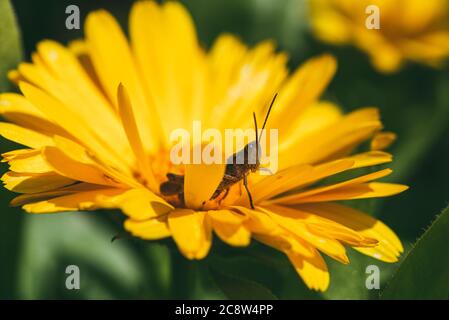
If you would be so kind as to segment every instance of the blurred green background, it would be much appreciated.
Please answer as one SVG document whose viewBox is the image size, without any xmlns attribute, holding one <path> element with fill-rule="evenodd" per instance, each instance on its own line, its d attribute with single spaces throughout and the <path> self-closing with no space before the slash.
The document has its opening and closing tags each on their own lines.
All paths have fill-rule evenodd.
<svg viewBox="0 0 449 320">
<path fill-rule="evenodd" d="M 91 298 L 101 299 L 208 298 L 271 296 L 293 299 L 365 299 L 378 297 L 379 291 L 365 289 L 365 267 L 373 263 L 381 268 L 382 288 L 398 266 L 384 264 L 349 250 L 350 265 L 344 266 L 328 259 L 331 276 L 331 286 L 327 292 L 320 294 L 307 290 L 287 260 L 277 252 L 254 243 L 247 249 L 228 248 L 215 238 L 212 253 L 205 261 L 191 262 L 182 258 L 170 240 L 154 243 L 125 237 L 111 244 L 110 239 L 121 231 L 118 212 L 82 213 L 67 213 L 55 215 L 27 215 L 19 209 L 7 207 L 12 194 L 2 188 L 0 194 L 0 298 L 50 299 Z M 366 56 L 355 48 L 326 46 L 313 38 L 308 24 L 305 0 L 189 0 L 184 2 L 194 17 L 201 41 L 207 48 L 220 33 L 231 32 L 240 36 L 246 43 L 253 44 L 268 38 L 276 40 L 280 49 L 290 53 L 290 66 L 294 68 L 309 57 L 326 52 L 334 54 L 338 58 L 339 69 L 324 98 L 336 102 L 348 111 L 364 106 L 379 106 L 387 130 L 398 133 L 398 139 L 390 151 L 396 156 L 392 167 L 395 171 L 389 180 L 410 185 L 410 190 L 398 196 L 384 200 L 374 200 L 357 204 L 385 222 L 398 234 L 407 248 L 418 238 L 447 204 L 449 197 L 449 68 L 435 70 L 417 65 L 409 65 L 401 72 L 388 76 L 377 73 L 371 66 Z M 24 59 L 28 60 L 38 41 L 47 38 L 65 43 L 82 36 L 82 30 L 65 30 L 66 6 L 72 4 L 80 6 L 82 22 L 89 11 L 100 8 L 109 9 L 126 28 L 128 13 L 133 1 L 42 0 L 38 1 L 12 0 L 23 39 Z M 69 291 L 65 287 L 65 267 L 71 264 L 79 265 L 81 272 L 81 289 Z M 0 152 L 11 150 L 14 146 L 1 139 Z M 0 52 L 14 49 L 14 44 L 2 43 Z M 9 60 L 12 68 L 18 60 L 16 55 Z M 0 168 L 2 174 L 7 168 L 3 163 Z M 3 10 L 5 0 L 0 0 Z"/>
</svg>

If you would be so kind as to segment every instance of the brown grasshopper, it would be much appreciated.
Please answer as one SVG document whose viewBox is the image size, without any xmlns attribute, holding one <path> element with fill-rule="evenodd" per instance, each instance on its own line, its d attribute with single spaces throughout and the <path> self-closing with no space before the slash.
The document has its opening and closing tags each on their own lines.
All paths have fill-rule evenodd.
<svg viewBox="0 0 449 320">
<path fill-rule="evenodd" d="M 259 142 L 266 124 L 272 108 L 277 96 L 277 93 L 273 98 L 271 102 L 264 121 L 260 135 L 258 136 L 257 120 L 254 111 L 253 116 L 256 136 L 256 140 L 249 143 L 241 150 L 235 153 L 228 158 L 223 178 L 212 196 L 210 200 L 217 198 L 224 190 L 228 191 L 230 187 L 242 180 L 250 202 L 251 208 L 254 209 L 254 206 L 251 194 L 249 190 L 247 177 L 250 172 L 255 172 L 259 169 L 260 165 L 259 155 L 260 151 L 259 147 Z M 168 181 L 164 182 L 160 185 L 160 191 L 162 195 L 169 196 L 178 195 L 182 204 L 184 201 L 183 197 L 184 185 L 184 176 L 171 173 L 167 174 Z M 243 163 L 239 164 L 237 159 L 243 159 Z"/>
</svg>

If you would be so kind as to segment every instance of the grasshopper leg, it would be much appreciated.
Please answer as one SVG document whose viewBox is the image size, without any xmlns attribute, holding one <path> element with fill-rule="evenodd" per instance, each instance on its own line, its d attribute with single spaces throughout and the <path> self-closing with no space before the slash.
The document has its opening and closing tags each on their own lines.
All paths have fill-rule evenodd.
<svg viewBox="0 0 449 320">
<path fill-rule="evenodd" d="M 252 197 L 250 192 L 248 186 L 247 176 L 245 175 L 243 180 L 244 186 L 247 192 L 251 208 L 254 210 L 255 209 L 254 206 Z"/>
</svg>

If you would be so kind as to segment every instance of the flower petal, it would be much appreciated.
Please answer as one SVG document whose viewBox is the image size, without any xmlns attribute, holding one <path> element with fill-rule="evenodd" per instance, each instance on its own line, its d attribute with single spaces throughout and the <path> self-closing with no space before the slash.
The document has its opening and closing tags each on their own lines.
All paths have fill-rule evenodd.
<svg viewBox="0 0 449 320">
<path fill-rule="evenodd" d="M 105 163 L 93 152 L 87 150 L 82 146 L 76 142 L 70 139 L 55 135 L 53 139 L 57 148 L 73 161 L 81 163 L 91 167 L 95 168 L 100 171 L 106 176 L 110 177 L 113 181 L 118 181 L 130 187 L 137 188 L 143 187 L 135 178 L 130 176 L 130 173 L 118 171 L 117 169 L 110 166 Z"/>
<path fill-rule="evenodd" d="M 168 224 L 174 240 L 176 243 L 179 249 L 186 258 L 191 259 L 201 259 L 206 256 L 210 248 L 212 240 L 210 223 L 205 212 L 196 212 L 192 210 L 184 209 L 177 209 L 169 214 L 168 219 Z"/>
<path fill-rule="evenodd" d="M 203 204 L 209 200 L 212 196 L 223 178 L 225 170 L 225 164 L 208 164 L 203 163 L 199 164 L 189 164 L 185 165 L 184 199 L 188 208 L 201 208 Z"/>
<path fill-rule="evenodd" d="M 312 258 L 303 256 L 292 252 L 287 253 L 288 258 L 293 265 L 295 269 L 307 286 L 308 288 L 319 291 L 324 291 L 328 288 L 330 281 L 330 277 L 326 263 L 317 250 L 314 250 L 315 254 Z"/>
<path fill-rule="evenodd" d="M 10 206 L 23 206 L 23 205 L 37 202 L 51 199 L 62 196 L 81 192 L 99 190 L 105 188 L 102 186 L 89 184 L 87 183 L 77 183 L 62 187 L 57 189 L 49 191 L 42 192 L 38 192 L 27 194 L 23 194 L 16 197 L 10 202 Z"/>
<path fill-rule="evenodd" d="M 101 91 L 90 79 L 79 63 L 75 56 L 66 48 L 56 42 L 45 40 L 38 43 L 38 56 L 42 63 L 28 64 L 23 63 L 19 66 L 19 70 L 25 78 L 35 85 L 40 87 L 49 94 L 63 103 L 64 107 L 77 115 L 95 134 L 103 144 L 108 145 L 109 149 L 117 150 L 120 155 L 130 163 L 132 162 L 129 156 L 129 147 L 120 122 L 115 113 L 113 106 L 106 100 Z"/>
<path fill-rule="evenodd" d="M 361 185 L 366 182 L 381 178 L 390 174 L 391 174 L 392 170 L 390 169 L 384 169 L 379 171 L 365 175 L 339 183 L 333 184 L 304 191 L 291 195 L 289 195 L 268 201 L 271 203 L 288 204 L 293 204 L 307 202 L 313 202 L 314 197 L 317 197 L 321 194 L 326 193 L 330 193 L 334 191 Z M 397 185 L 399 186 L 393 190 L 388 191 L 404 191 L 406 187 Z M 364 191 L 370 191 L 365 189 Z M 348 195 L 348 196 L 350 200 L 350 195 Z"/>
<path fill-rule="evenodd" d="M 109 195 L 104 196 L 100 195 L 96 200 L 96 203 L 102 208 L 117 208 L 122 209 L 123 213 L 135 221 L 142 221 L 158 217 L 165 214 L 174 209 L 173 206 L 147 189 L 142 188 L 140 189 L 130 189 L 122 192 L 116 195 L 109 196 Z"/>
<path fill-rule="evenodd" d="M 279 97 L 273 110 L 270 121 L 273 128 L 279 128 L 281 136 L 288 136 L 289 132 L 297 130 L 301 118 L 297 116 L 302 113 L 305 109 L 316 101 L 327 86 L 335 73 L 337 66 L 336 59 L 330 55 L 326 54 L 321 56 L 310 59 L 304 63 L 294 72 L 283 86 L 279 92 Z"/>
<path fill-rule="evenodd" d="M 326 219 L 322 217 L 303 210 L 301 210 L 301 206 L 296 206 L 293 208 L 274 206 L 266 206 L 272 211 L 284 217 L 292 219 L 302 223 L 306 226 L 307 230 L 318 236 L 321 236 L 327 238 L 335 239 L 347 244 L 354 246 L 373 246 L 377 244 L 377 240 L 372 238 L 368 238 L 357 232 L 349 228 L 330 219 Z"/>
<path fill-rule="evenodd" d="M 283 170 L 273 175 L 264 178 L 251 187 L 253 198 L 256 203 L 271 198 L 288 191 L 309 185 L 327 177 L 349 170 L 386 163 L 392 161 L 392 156 L 387 153 L 379 151 L 371 151 L 329 162 L 326 162 L 317 166 L 303 165 L 294 166 Z"/>
<path fill-rule="evenodd" d="M 91 56 L 95 69 L 110 100 L 115 104 L 116 100 L 117 88 L 120 82 L 126 85 L 133 103 L 135 116 L 141 139 L 147 152 L 156 151 L 160 140 L 160 135 L 158 121 L 157 117 L 154 117 L 154 107 L 150 93 L 145 92 L 141 85 L 141 80 L 133 57 L 126 38 L 116 20 L 106 10 L 99 10 L 89 14 L 86 20 L 85 29 L 87 41 Z"/>
<path fill-rule="evenodd" d="M 337 159 L 348 154 L 356 146 L 371 136 L 377 131 L 383 127 L 379 119 L 379 114 L 377 108 L 363 108 L 344 116 L 341 120 L 334 123 L 308 135 L 298 140 L 286 148 L 279 149 L 279 167 L 284 168 L 299 164 L 311 164 L 320 163 Z M 291 157 L 291 150 L 302 150 L 295 157 Z"/>
<path fill-rule="evenodd" d="M 388 183 L 371 182 L 369 183 L 365 183 L 336 188 L 335 189 L 303 197 L 292 202 L 288 201 L 283 203 L 293 204 L 315 202 L 323 202 L 343 200 L 350 200 L 372 198 L 392 196 L 407 190 L 409 187 L 404 185 Z"/>
<path fill-rule="evenodd" d="M 141 238 L 145 240 L 157 240 L 165 238 L 171 235 L 170 229 L 165 221 L 161 221 L 158 219 L 152 219 L 141 221 L 136 221 L 131 219 L 127 219 L 124 224 L 124 228 L 134 236 Z"/>
<path fill-rule="evenodd" d="M 296 237 L 283 233 L 275 236 L 263 235 L 254 235 L 255 239 L 278 250 L 285 253 L 299 275 L 308 287 L 315 290 L 324 291 L 328 288 L 330 278 L 326 263 L 325 262 L 318 251 L 310 244 Z"/>
<path fill-rule="evenodd" d="M 253 233 L 269 235 L 274 234 L 278 234 L 280 231 L 279 225 L 275 222 L 263 212 L 259 210 L 254 210 L 241 206 L 233 206 L 232 208 L 237 210 L 243 213 L 247 218 L 245 221 L 245 226 Z"/>
<path fill-rule="evenodd" d="M 30 174 L 16 173 L 11 171 L 4 174 L 1 178 L 1 180 L 4 184 L 5 188 L 12 191 L 20 193 L 29 193 L 42 192 L 52 190 L 75 183 L 76 181 L 60 175 L 53 172 L 41 174 Z"/>
<path fill-rule="evenodd" d="M 59 101 L 40 89 L 34 86 L 24 82 L 20 82 L 20 88 L 24 95 L 49 118 L 63 128 L 74 137 L 88 149 L 93 150 L 98 154 L 101 159 L 107 159 L 107 163 L 112 163 L 115 167 L 119 168 L 125 172 L 129 170 L 128 165 L 123 159 L 123 155 L 118 154 L 116 151 L 103 144 L 84 121 L 77 114 L 66 107 Z"/>
<path fill-rule="evenodd" d="M 61 151 L 55 147 L 46 147 L 43 151 L 43 155 L 48 164 L 58 173 L 61 175 L 71 179 L 96 184 L 110 186 L 122 186 L 119 182 L 101 172 L 97 167 L 91 165 L 76 161 L 66 155 Z"/>
<path fill-rule="evenodd" d="M 151 168 L 149 164 L 149 160 L 142 143 L 139 133 L 130 98 L 125 88 L 121 82 L 118 87 L 118 110 L 130 145 L 136 157 L 136 160 L 139 166 L 140 171 L 152 190 L 158 190 L 158 186 Z"/>
<path fill-rule="evenodd" d="M 295 218 L 297 212 L 293 209 L 280 206 L 271 206 L 269 207 L 259 208 L 267 213 L 270 217 L 285 229 L 297 237 L 306 241 L 311 245 L 317 248 L 331 257 L 342 263 L 347 264 L 349 260 L 346 254 L 346 250 L 341 243 L 324 235 L 321 236 L 314 234 L 307 228 L 307 224 L 300 220 Z"/>
<path fill-rule="evenodd" d="M 143 84 L 148 92 L 154 92 L 154 101 L 160 121 L 164 131 L 163 138 L 168 138 L 173 129 L 182 128 L 190 128 L 192 120 L 203 119 L 201 109 L 204 104 L 204 99 L 207 94 L 205 89 L 206 81 L 205 59 L 197 39 L 193 21 L 186 9 L 181 5 L 175 2 L 168 2 L 163 5 L 148 1 L 133 4 L 130 16 L 130 32 L 133 50 L 139 67 L 142 72 Z"/>
<path fill-rule="evenodd" d="M 4 122 L 0 122 L 0 135 L 7 139 L 17 143 L 31 148 L 35 148 L 39 149 L 45 146 L 50 146 L 54 144 L 51 137 L 45 135 L 32 130 L 27 129 L 20 126 Z"/>
<path fill-rule="evenodd" d="M 395 133 L 391 132 L 379 132 L 372 138 L 370 146 L 372 151 L 373 150 L 383 150 L 387 148 L 395 141 L 397 137 Z"/>
<path fill-rule="evenodd" d="M 219 210 L 215 211 L 209 211 L 208 214 L 211 219 L 212 226 L 219 238 L 230 245 L 235 246 L 247 246 L 250 242 L 251 234 L 248 229 L 244 225 L 245 217 L 237 214 L 229 210 Z"/>
<path fill-rule="evenodd" d="M 91 191 L 81 192 L 73 194 L 67 195 L 24 205 L 22 208 L 29 213 L 52 213 L 68 211 L 89 210 L 97 210 L 99 207 L 96 201 L 99 196 L 113 196 L 123 192 L 126 190 L 113 188 L 108 188 L 106 189 L 99 189 Z"/>
<path fill-rule="evenodd" d="M 0 114 L 9 121 L 22 127 L 50 136 L 56 134 L 66 136 L 67 134 L 64 130 L 46 118 L 44 114 L 27 100 L 24 96 L 13 93 L 4 93 L 0 95 Z"/>
<path fill-rule="evenodd" d="M 8 160 L 9 168 L 12 171 L 22 173 L 45 173 L 52 172 L 53 168 L 47 163 L 42 155 L 40 150 L 27 149 L 30 151 L 27 154 Z"/>
<path fill-rule="evenodd" d="M 370 248 L 354 248 L 357 250 L 367 255 L 386 262 L 396 262 L 400 253 L 403 252 L 403 247 L 400 240 L 390 228 L 380 221 L 362 212 L 350 207 L 333 203 L 321 203 L 317 204 L 303 204 L 299 207 L 304 210 L 334 221 L 354 230 L 367 237 L 377 239 L 378 241 L 378 245 Z"/>
<path fill-rule="evenodd" d="M 291 130 L 288 135 L 283 135 L 280 144 L 280 149 L 286 149 L 300 139 L 310 134 L 328 126 L 342 118 L 342 110 L 336 105 L 326 101 L 318 101 L 308 107 L 301 113 L 295 130 Z"/>
</svg>

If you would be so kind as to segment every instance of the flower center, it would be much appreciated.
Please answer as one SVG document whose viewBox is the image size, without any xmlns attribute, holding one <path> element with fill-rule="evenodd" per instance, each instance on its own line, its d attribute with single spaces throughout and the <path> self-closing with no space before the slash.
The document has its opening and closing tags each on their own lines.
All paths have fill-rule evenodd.
<svg viewBox="0 0 449 320">
<path fill-rule="evenodd" d="M 162 150 L 156 155 L 151 157 L 150 160 L 154 175 L 159 186 L 159 190 L 152 190 L 176 208 L 187 208 L 184 199 L 184 182 L 183 178 L 185 174 L 184 164 L 176 165 L 170 161 L 170 151 L 166 150 Z M 218 196 L 205 202 L 202 208 L 204 210 L 214 210 L 231 205 L 239 199 L 242 193 L 243 188 L 242 183 L 237 183 L 220 193 Z M 161 185 L 165 184 L 174 181 L 170 186 L 172 192 L 170 194 L 163 192 Z M 141 183 L 138 177 L 136 177 Z"/>
</svg>

